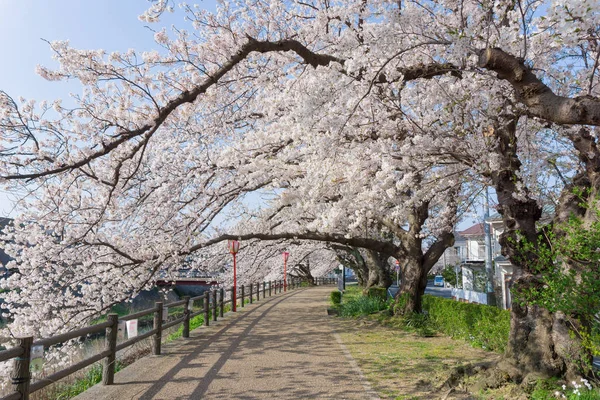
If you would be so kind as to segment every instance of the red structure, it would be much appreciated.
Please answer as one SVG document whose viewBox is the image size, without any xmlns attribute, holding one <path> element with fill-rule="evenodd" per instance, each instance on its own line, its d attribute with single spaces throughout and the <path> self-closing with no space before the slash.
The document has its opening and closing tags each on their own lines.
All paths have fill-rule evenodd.
<svg viewBox="0 0 600 400">
<path fill-rule="evenodd" d="M 290 253 L 286 251 L 287 252 L 283 252 L 284 264 L 284 280 L 283 284 L 284 288 L 284 292 L 287 291 L 287 261 Z"/>
<path fill-rule="evenodd" d="M 239 250 L 240 242 L 236 240 L 228 240 L 228 247 L 229 251 L 233 256 L 233 276 L 232 307 L 232 311 L 236 313 L 237 299 L 237 281 L 236 260 L 236 256 Z"/>
</svg>

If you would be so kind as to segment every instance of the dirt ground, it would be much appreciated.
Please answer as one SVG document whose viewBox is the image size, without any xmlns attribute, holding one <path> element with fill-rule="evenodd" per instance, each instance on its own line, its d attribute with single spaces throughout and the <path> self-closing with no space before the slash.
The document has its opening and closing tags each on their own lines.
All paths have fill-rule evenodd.
<svg viewBox="0 0 600 400">
<path fill-rule="evenodd" d="M 469 394 L 460 386 L 452 391 L 443 385 L 455 367 L 497 360 L 500 355 L 479 349 L 473 348 L 469 344 L 440 335 L 432 337 L 420 337 L 413 333 L 406 332 L 400 329 L 387 327 L 376 321 L 365 319 L 352 319 L 332 318 L 332 323 L 343 342 L 362 370 L 365 376 L 382 399 L 408 400 L 417 399 L 472 399 L 491 398 L 484 394 Z"/>
</svg>

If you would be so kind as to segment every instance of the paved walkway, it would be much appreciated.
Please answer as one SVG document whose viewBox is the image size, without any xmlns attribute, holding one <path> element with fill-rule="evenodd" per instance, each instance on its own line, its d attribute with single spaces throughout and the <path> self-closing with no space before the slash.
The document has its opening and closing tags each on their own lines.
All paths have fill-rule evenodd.
<svg viewBox="0 0 600 400">
<path fill-rule="evenodd" d="M 332 286 L 297 290 L 256 302 L 236 314 L 230 313 L 223 319 L 207 328 L 201 328 L 192 332 L 189 339 L 180 339 L 163 347 L 163 355 L 144 357 L 115 375 L 115 386 L 97 385 L 77 397 L 76 400 L 127 399 L 377 399 L 369 388 L 356 364 L 338 339 L 326 314 L 328 298 Z"/>
</svg>

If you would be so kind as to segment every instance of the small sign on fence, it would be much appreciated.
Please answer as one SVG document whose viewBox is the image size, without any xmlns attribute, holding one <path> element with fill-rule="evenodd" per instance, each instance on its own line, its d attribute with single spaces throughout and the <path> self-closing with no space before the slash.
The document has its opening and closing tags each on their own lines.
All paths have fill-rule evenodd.
<svg viewBox="0 0 600 400">
<path fill-rule="evenodd" d="M 30 356 L 31 360 L 30 365 L 30 372 L 41 372 L 44 362 L 44 345 L 37 345 L 32 347 Z"/>
<path fill-rule="evenodd" d="M 119 340 L 123 340 L 125 339 L 126 325 L 126 321 L 119 320 L 118 322 L 117 331 L 117 339 Z"/>
<path fill-rule="evenodd" d="M 168 307 L 164 306 L 163 305 L 162 320 L 163 322 L 167 321 L 168 317 Z"/>
<path fill-rule="evenodd" d="M 128 338 L 130 338 L 138 336 L 138 320 L 136 319 L 132 319 L 134 320 L 130 320 L 126 321 L 127 334 Z"/>
</svg>

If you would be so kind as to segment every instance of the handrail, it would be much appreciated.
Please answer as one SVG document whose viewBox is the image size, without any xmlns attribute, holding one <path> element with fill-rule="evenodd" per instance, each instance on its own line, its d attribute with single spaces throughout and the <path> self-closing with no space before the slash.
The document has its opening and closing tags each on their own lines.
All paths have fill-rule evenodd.
<svg viewBox="0 0 600 400">
<path fill-rule="evenodd" d="M 48 347 L 76 338 L 84 336 L 90 334 L 97 333 L 103 330 L 110 325 L 107 321 L 99 324 L 90 326 L 73 331 L 43 339 L 33 342 L 32 346 L 41 346 Z"/>
<path fill-rule="evenodd" d="M 116 351 L 119 351 L 136 343 L 142 340 L 152 336 L 156 334 L 156 329 L 153 329 L 143 334 L 129 339 L 121 343 L 116 346 Z"/>
<path fill-rule="evenodd" d="M 69 375 L 94 363 L 101 360 L 109 355 L 109 351 L 107 350 L 79 362 L 57 372 L 53 374 L 43 378 L 31 384 L 29 388 L 31 393 L 41 389 Z"/>
<path fill-rule="evenodd" d="M 233 293 L 233 288 L 226 291 L 222 288 L 207 291 L 202 295 L 181 300 L 166 304 L 158 301 L 154 307 L 120 317 L 115 314 L 108 314 L 108 321 L 32 342 L 33 337 L 17 338 L 19 345 L 6 350 L 0 351 L 0 362 L 15 359 L 12 378 L 14 392 L 7 395 L 0 400 L 12 400 L 27 399 L 29 394 L 39 390 L 65 377 L 94 363 L 104 359 L 103 376 L 103 384 L 108 385 L 113 384 L 116 352 L 124 349 L 140 341 L 150 337 L 154 337 L 153 350 L 154 355 L 160 355 L 162 334 L 163 330 L 184 323 L 184 337 L 188 337 L 190 318 L 204 314 L 206 326 L 209 322 L 209 312 L 212 312 L 213 321 L 217 321 L 217 317 L 223 317 L 224 305 L 228 303 L 233 304 L 240 300 L 243 308 L 246 295 L 244 291 L 245 285 L 241 285 L 238 297 L 225 300 L 225 293 Z M 30 355 L 32 346 L 42 346 L 46 348 L 73 339 L 103 331 L 104 329 L 106 333 L 106 346 L 103 351 L 30 384 Z M 117 344 L 118 321 L 127 321 L 145 316 L 154 313 L 153 329 L 147 332 Z M 271 297 L 274 288 L 275 294 L 301 287 L 296 279 L 292 279 L 290 284 L 286 281 L 276 281 L 268 282 L 268 293 L 266 289 L 267 282 L 263 282 L 262 298 Z M 165 307 L 173 307 L 184 305 L 184 316 L 165 323 L 162 315 Z M 256 292 L 254 292 L 254 282 L 249 285 L 249 299 L 251 303 L 260 300 L 260 283 L 256 283 Z M 316 278 L 315 285 L 335 283 L 333 279 L 327 278 Z M 191 305 L 198 300 L 203 300 L 203 307 L 196 312 L 192 312 Z"/>
<path fill-rule="evenodd" d="M 120 317 L 120 320 L 125 321 L 142 317 L 148 315 L 157 311 L 156 305 L 155 307 L 137 312 L 135 313 Z"/>
<path fill-rule="evenodd" d="M 24 350 L 22 347 L 15 347 L 2 351 L 0 351 L 0 362 L 2 362 L 19 356 L 23 354 Z"/>
</svg>

